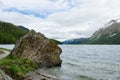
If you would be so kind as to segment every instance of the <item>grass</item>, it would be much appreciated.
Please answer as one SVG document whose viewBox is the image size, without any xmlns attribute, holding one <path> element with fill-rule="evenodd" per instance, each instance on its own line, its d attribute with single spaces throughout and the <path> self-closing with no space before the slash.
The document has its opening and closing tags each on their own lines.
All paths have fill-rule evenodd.
<svg viewBox="0 0 120 80">
<path fill-rule="evenodd" d="M 10 76 L 15 80 L 21 80 L 25 78 L 28 72 L 33 71 L 37 69 L 38 69 L 38 65 L 34 62 L 30 60 L 26 59 L 22 59 L 16 56 L 10 55 L 9 56 L 1 60 L 0 61 L 0 67 L 4 72 Z"/>
</svg>

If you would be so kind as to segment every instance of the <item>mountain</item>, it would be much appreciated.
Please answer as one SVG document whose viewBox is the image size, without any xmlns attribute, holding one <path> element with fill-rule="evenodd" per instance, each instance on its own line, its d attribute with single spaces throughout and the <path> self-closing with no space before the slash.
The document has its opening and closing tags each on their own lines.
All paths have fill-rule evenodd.
<svg viewBox="0 0 120 80">
<path fill-rule="evenodd" d="M 22 26 L 17 26 L 11 23 L 0 21 L 0 44 L 13 44 L 21 37 L 27 33 L 28 33 L 29 29 L 26 28 Z"/>
<path fill-rule="evenodd" d="M 105 28 L 101 28 L 97 31 L 89 38 L 82 38 L 74 39 L 63 41 L 63 44 L 120 44 L 120 20 L 118 19 L 114 20 L 112 20 L 105 24 L 104 27 Z"/>
<path fill-rule="evenodd" d="M 20 37 L 21 37 L 28 33 L 29 31 L 29 29 L 28 29 L 23 26 L 17 26 L 11 23 L 0 21 L 0 44 L 15 44 L 18 39 L 19 41 Z M 59 41 L 54 39 L 49 39 L 52 41 L 58 44 L 63 44 Z"/>
<path fill-rule="evenodd" d="M 120 22 L 119 22 L 116 20 L 111 20 L 111 21 L 105 24 L 105 28 L 102 28 L 95 32 L 92 36 L 93 37 L 91 37 L 84 43 L 91 44 L 120 44 Z"/>
<path fill-rule="evenodd" d="M 87 39 L 88 38 L 77 38 L 79 39 L 74 39 L 68 40 L 61 42 L 64 44 L 80 44 L 84 43 Z"/>
</svg>

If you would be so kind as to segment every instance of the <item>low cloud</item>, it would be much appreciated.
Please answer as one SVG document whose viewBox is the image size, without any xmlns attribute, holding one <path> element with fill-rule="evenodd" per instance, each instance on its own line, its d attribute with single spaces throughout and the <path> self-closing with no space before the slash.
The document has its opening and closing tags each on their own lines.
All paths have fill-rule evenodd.
<svg viewBox="0 0 120 80">
<path fill-rule="evenodd" d="M 72 39 L 74 38 L 87 37 L 91 36 L 95 31 L 101 27 L 103 27 L 102 25 L 112 19 L 115 19 L 120 17 L 120 13 L 119 9 L 120 1 L 118 0 L 99 0 L 101 1 L 95 0 L 36 0 L 38 1 L 32 0 L 23 0 L 25 1 L 17 0 L 1 0 L 0 5 L 2 4 L 2 6 L 0 6 L 0 20 L 11 22 L 17 25 L 22 25 L 30 29 L 34 29 L 39 32 L 44 33 L 47 37 L 56 39 L 61 40 Z M 33 11 L 29 14 L 23 14 L 27 12 L 28 11 Z M 38 16 L 36 15 L 35 14 L 35 13 L 39 14 Z M 12 9 L 16 9 L 17 10 L 12 10 Z M 42 18 L 41 16 L 42 14 Z"/>
</svg>

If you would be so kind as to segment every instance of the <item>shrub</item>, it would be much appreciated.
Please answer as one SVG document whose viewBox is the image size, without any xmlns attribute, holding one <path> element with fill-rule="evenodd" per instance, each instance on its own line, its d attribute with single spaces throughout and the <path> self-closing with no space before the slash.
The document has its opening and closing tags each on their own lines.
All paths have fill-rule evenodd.
<svg viewBox="0 0 120 80">
<path fill-rule="evenodd" d="M 0 68 L 4 70 L 2 71 L 6 71 L 4 72 L 13 78 L 13 79 L 17 80 L 21 80 L 25 78 L 28 72 L 36 70 L 38 67 L 38 65 L 34 62 L 30 60 L 26 59 L 22 59 L 16 56 L 9 55 L 9 56 L 5 58 L 0 61 Z"/>
</svg>

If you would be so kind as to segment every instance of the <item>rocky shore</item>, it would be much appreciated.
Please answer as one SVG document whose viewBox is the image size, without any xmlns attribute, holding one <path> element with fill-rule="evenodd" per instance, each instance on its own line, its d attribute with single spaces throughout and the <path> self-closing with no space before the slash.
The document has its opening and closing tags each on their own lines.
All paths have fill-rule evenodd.
<svg viewBox="0 0 120 80">
<path fill-rule="evenodd" d="M 54 75 L 50 75 L 46 74 L 40 72 L 40 70 L 36 70 L 36 71 L 28 73 L 27 78 L 26 76 L 25 80 L 58 80 Z"/>
<path fill-rule="evenodd" d="M 9 56 L 4 59 L 0 60 L 0 80 L 58 80 L 55 76 L 42 73 L 38 70 L 36 69 L 42 68 L 40 67 L 48 68 L 57 66 L 61 66 L 62 60 L 60 59 L 60 55 L 62 52 L 61 48 L 55 43 L 51 41 L 42 34 L 40 33 L 38 33 L 33 30 L 32 29 L 29 33 L 24 36 L 18 41 L 17 42 L 14 48 L 11 52 Z M 38 68 L 37 67 L 38 65 Z"/>
<path fill-rule="evenodd" d="M 25 79 L 22 80 L 58 80 L 55 76 L 51 75 L 48 75 L 40 72 L 36 70 L 36 71 L 28 73 L 28 74 Z M 20 80 L 18 79 L 14 79 L 12 78 L 8 75 L 2 70 L 0 68 L 0 80 Z"/>
</svg>

